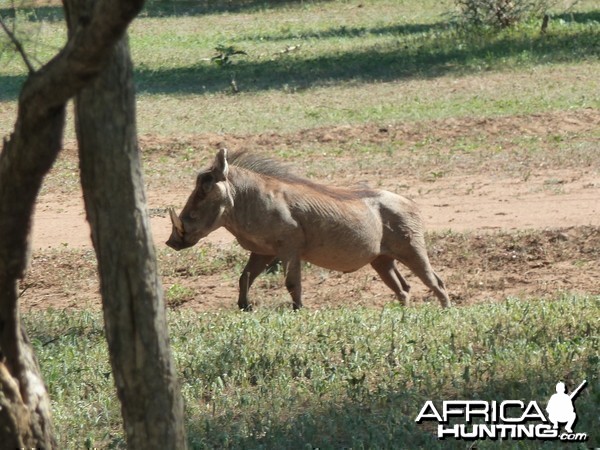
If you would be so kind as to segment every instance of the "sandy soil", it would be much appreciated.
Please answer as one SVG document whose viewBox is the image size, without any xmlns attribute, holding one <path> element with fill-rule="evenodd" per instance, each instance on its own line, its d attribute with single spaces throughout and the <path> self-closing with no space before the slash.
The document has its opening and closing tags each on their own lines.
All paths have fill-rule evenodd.
<svg viewBox="0 0 600 450">
<path fill-rule="evenodd" d="M 451 230 L 455 231 L 536 229 L 590 225 L 600 226 L 600 177 L 596 174 L 581 174 L 568 170 L 554 171 L 540 171 L 525 184 L 519 179 L 496 179 L 477 174 L 446 178 L 436 182 L 434 196 L 425 194 L 416 199 L 420 206 L 430 231 Z M 51 194 L 41 197 L 34 216 L 33 249 L 43 249 L 60 247 L 91 248 L 90 232 L 85 217 L 83 202 L 80 196 L 74 199 L 56 200 Z M 148 194 L 150 209 L 164 209 L 164 205 L 175 204 L 182 205 L 189 194 L 189 188 L 166 193 L 152 190 Z M 167 215 L 162 212 L 152 214 L 151 225 L 157 246 L 162 245 L 169 235 L 171 226 Z M 222 228 L 205 239 L 213 243 L 230 242 L 235 238 Z M 415 181 L 412 188 L 417 190 L 421 187 L 431 190 L 429 183 Z M 549 180 L 556 180 L 549 183 L 560 187 L 560 194 L 548 188 Z"/>
</svg>

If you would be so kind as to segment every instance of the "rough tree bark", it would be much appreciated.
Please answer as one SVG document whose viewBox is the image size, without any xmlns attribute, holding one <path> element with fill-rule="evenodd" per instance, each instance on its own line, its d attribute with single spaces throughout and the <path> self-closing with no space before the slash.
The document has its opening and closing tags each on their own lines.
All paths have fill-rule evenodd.
<svg viewBox="0 0 600 450">
<path fill-rule="evenodd" d="M 79 149 L 81 177 L 87 216 L 98 261 L 106 333 L 113 373 L 121 406 L 128 449 L 184 449 L 186 445 L 184 426 L 183 403 L 169 346 L 162 288 L 158 273 L 153 242 L 150 233 L 136 131 L 135 98 L 128 42 L 126 36 L 117 45 L 108 65 L 94 81 L 77 95 L 75 105 L 76 127 Z M 69 11 L 69 24 L 76 23 L 93 0 L 67 0 Z"/>
<path fill-rule="evenodd" d="M 24 276 L 28 261 L 30 228 L 34 204 L 45 175 L 49 170 L 62 146 L 66 102 L 99 73 L 108 60 L 114 45 L 123 35 L 130 21 L 137 15 L 143 4 L 143 0 L 98 0 L 92 15 L 79 23 L 62 51 L 42 68 L 28 77 L 19 96 L 17 121 L 10 137 L 4 140 L 0 160 L 0 441 L 3 447 L 50 449 L 56 446 L 52 431 L 48 395 L 32 349 L 20 320 L 18 304 L 18 280 Z"/>
</svg>

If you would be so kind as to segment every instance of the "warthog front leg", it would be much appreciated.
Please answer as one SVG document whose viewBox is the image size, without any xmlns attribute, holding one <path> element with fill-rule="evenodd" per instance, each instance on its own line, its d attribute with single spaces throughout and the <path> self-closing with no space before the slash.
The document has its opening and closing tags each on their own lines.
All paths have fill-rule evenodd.
<svg viewBox="0 0 600 450">
<path fill-rule="evenodd" d="M 285 285 L 292 298 L 293 308 L 295 310 L 302 308 L 302 302 L 301 295 L 302 297 L 301 278 L 301 260 L 297 256 L 284 261 L 285 277 Z"/>
<path fill-rule="evenodd" d="M 246 311 L 250 311 L 252 309 L 248 301 L 248 292 L 250 288 L 255 280 L 275 258 L 274 256 L 262 255 L 251 253 L 248 261 L 239 279 L 239 293 L 238 304 L 239 308 Z"/>
</svg>

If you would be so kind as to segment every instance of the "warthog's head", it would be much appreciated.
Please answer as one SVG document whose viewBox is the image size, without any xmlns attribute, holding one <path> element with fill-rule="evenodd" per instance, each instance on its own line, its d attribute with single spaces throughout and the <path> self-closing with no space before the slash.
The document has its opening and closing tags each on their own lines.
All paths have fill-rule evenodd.
<svg viewBox="0 0 600 450">
<path fill-rule="evenodd" d="M 195 189 L 189 197 L 179 217 L 171 207 L 169 211 L 172 224 L 172 233 L 166 244 L 176 250 L 188 248 L 194 245 L 202 238 L 223 225 L 223 216 L 233 205 L 233 200 L 227 178 L 229 169 L 226 149 L 220 149 L 211 168 L 199 173 L 197 177 Z"/>
</svg>

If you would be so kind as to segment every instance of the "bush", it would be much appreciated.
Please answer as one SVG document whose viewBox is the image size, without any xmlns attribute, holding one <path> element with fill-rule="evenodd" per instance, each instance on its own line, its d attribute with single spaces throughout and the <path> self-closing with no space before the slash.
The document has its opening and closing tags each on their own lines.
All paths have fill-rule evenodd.
<svg viewBox="0 0 600 450">
<path fill-rule="evenodd" d="M 554 3 L 550 0 L 455 0 L 459 10 L 457 20 L 461 24 L 469 26 L 490 26 L 498 28 L 507 28 L 523 20 L 530 19 L 534 17 L 542 17 Z"/>
</svg>

